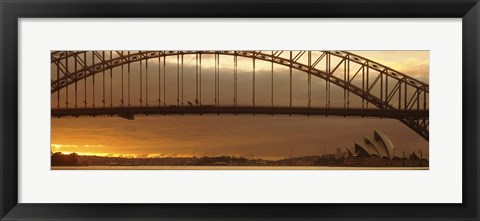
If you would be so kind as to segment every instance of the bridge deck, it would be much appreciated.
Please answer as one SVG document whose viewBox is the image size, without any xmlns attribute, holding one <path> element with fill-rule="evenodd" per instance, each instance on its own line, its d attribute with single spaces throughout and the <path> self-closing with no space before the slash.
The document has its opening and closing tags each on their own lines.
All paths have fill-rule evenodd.
<svg viewBox="0 0 480 221">
<path fill-rule="evenodd" d="M 52 118 L 71 117 L 96 116 L 117 116 L 133 120 L 135 115 L 209 115 L 213 114 L 232 115 L 288 115 L 311 116 L 331 116 L 354 117 L 363 117 L 386 118 L 400 119 L 405 118 L 428 118 L 429 114 L 429 110 L 384 110 L 380 109 L 344 108 L 293 107 L 249 106 L 216 106 L 212 105 L 190 106 L 178 106 L 173 105 L 169 106 L 117 107 L 85 108 L 72 108 L 68 109 L 64 108 L 58 109 L 52 108 L 51 113 Z"/>
</svg>

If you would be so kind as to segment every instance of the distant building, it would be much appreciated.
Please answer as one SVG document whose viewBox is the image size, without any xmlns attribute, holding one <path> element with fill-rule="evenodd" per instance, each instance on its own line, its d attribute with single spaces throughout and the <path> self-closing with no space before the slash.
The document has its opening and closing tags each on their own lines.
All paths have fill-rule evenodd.
<svg viewBox="0 0 480 221">
<path fill-rule="evenodd" d="M 355 153 L 351 155 L 362 157 L 374 156 L 378 157 L 392 160 L 394 157 L 394 147 L 392 143 L 387 136 L 380 132 L 375 130 L 374 133 L 373 139 L 368 137 L 364 137 L 362 143 L 354 143 Z"/>
<path fill-rule="evenodd" d="M 214 162 L 214 165 L 217 166 L 228 166 L 228 163 L 227 162 L 223 162 L 217 161 L 219 162 Z"/>
<path fill-rule="evenodd" d="M 347 155 L 344 159 L 343 162 L 345 166 L 360 166 L 383 167 L 388 166 L 397 167 L 410 166 L 423 167 L 428 166 L 428 160 L 423 159 L 414 152 L 410 155 L 408 159 L 405 156 L 401 157 L 395 156 L 395 148 L 389 138 L 384 134 L 380 132 L 375 130 L 372 138 L 368 137 L 364 137 L 362 142 L 354 143 L 354 152 L 347 148 Z"/>
<path fill-rule="evenodd" d="M 338 160 L 344 158 L 346 155 L 345 151 L 344 153 L 340 148 L 337 148 L 335 152 L 335 159 Z"/>
</svg>

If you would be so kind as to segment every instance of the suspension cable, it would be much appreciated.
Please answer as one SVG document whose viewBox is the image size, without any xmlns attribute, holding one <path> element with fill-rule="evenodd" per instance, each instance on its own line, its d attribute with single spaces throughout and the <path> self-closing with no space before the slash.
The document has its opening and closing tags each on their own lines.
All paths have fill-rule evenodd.
<svg viewBox="0 0 480 221">
<path fill-rule="evenodd" d="M 252 70 L 253 68 L 252 76 L 253 80 L 252 84 L 253 82 L 253 88 L 252 86 L 253 92 L 252 91 L 253 96 L 252 99 L 253 107 L 255 107 L 255 68 L 256 70 L 255 63 L 255 53 L 254 56 L 252 60 L 252 66 L 253 64 Z"/>
<path fill-rule="evenodd" d="M 68 98 L 69 100 L 69 95 L 68 91 L 69 93 L 68 87 L 68 83 L 66 86 L 66 103 L 65 101 L 67 110 L 69 106 Z M 69 58 L 67 56 L 66 61 L 66 73 L 68 73 L 69 69 L 68 71 Z"/>
<path fill-rule="evenodd" d="M 198 54 L 195 54 L 196 63 L 195 70 L 196 79 L 195 84 L 196 82 L 195 89 L 196 90 L 195 92 L 196 100 L 195 98 L 195 103 L 198 107 L 199 101 L 198 99 L 199 99 L 198 95 L 199 91 L 198 86 L 198 79 L 199 81 L 198 76 Z"/>
<path fill-rule="evenodd" d="M 312 105 L 312 71 L 312 51 L 308 51 L 308 107 L 311 107 Z"/>
<path fill-rule="evenodd" d="M 329 80 L 325 79 L 325 107 L 328 108 L 328 81 Z M 326 55 L 326 63 L 325 67 L 327 75 L 330 75 L 329 64 L 330 55 L 328 52 Z"/>
<path fill-rule="evenodd" d="M 347 82 L 347 60 L 346 58 L 343 62 L 344 64 L 344 69 L 343 67 L 344 71 L 344 82 Z M 346 91 L 347 91 L 346 87 L 343 88 L 344 98 L 344 108 L 346 108 Z M 382 91 L 381 93 L 383 93 Z"/>
<path fill-rule="evenodd" d="M 105 64 L 103 64 L 102 67 L 103 71 L 102 72 L 102 104 L 104 108 L 105 106 Z M 104 62 L 105 60 L 105 51 L 102 51 L 102 58 Z"/>
<path fill-rule="evenodd" d="M 60 80 L 60 70 L 59 63 L 62 61 L 58 61 L 57 66 L 57 80 L 60 84 L 59 78 Z M 55 93 L 57 93 L 57 108 L 60 109 L 60 90 L 59 90 Z"/>
<path fill-rule="evenodd" d="M 113 85 L 112 72 L 112 68 L 110 65 L 110 107 L 113 107 Z M 110 51 L 110 57 L 111 61 L 113 59 L 112 56 L 112 51 Z"/>
<path fill-rule="evenodd" d="M 181 104 L 183 107 L 184 103 L 184 55 L 182 52 L 181 59 Z"/>
<path fill-rule="evenodd" d="M 77 82 L 78 82 L 76 79 L 75 83 L 75 108 L 79 107 L 78 106 L 78 100 L 77 95 L 78 97 L 77 92 L 78 92 L 77 89 Z M 74 67 L 76 73 L 77 71 L 77 60 L 75 55 L 74 60 Z M 76 78 L 77 80 L 78 78 L 78 74 L 76 74 Z"/>
<path fill-rule="evenodd" d="M 88 77 L 84 76 L 84 107 L 87 108 L 87 78 Z M 85 64 L 87 67 L 87 52 L 84 52 L 84 58 Z"/>
<path fill-rule="evenodd" d="M 167 73 L 166 64 L 166 56 L 164 56 L 163 63 L 163 68 L 164 72 L 163 79 L 163 103 L 165 107 L 166 105 L 166 77 Z"/>
<path fill-rule="evenodd" d="M 130 65 L 131 67 L 130 58 L 131 60 L 130 55 L 130 51 L 126 52 L 128 53 L 128 59 L 129 61 L 127 65 L 128 81 L 127 92 L 128 90 L 128 106 L 131 106 L 130 86 L 131 80 L 130 81 L 131 77 L 131 69 Z"/>
<path fill-rule="evenodd" d="M 289 67 L 290 73 L 288 74 L 290 74 L 289 78 L 290 76 L 290 83 L 289 81 L 290 86 L 289 84 L 290 88 L 290 107 L 292 107 L 292 51 L 290 51 L 290 63 Z"/>
<path fill-rule="evenodd" d="M 202 102 L 202 55 L 200 52 L 199 59 L 199 103 L 201 106 Z"/>
<path fill-rule="evenodd" d="M 93 100 L 92 107 L 95 107 L 95 75 L 94 73 L 92 80 L 93 78 L 92 82 L 93 86 L 93 97 L 92 95 Z M 92 65 L 95 65 L 95 58 L 94 53 L 96 52 L 92 51 Z"/>
<path fill-rule="evenodd" d="M 140 76 L 139 85 L 140 99 L 139 97 L 140 106 L 144 105 L 143 104 L 142 98 L 143 98 L 142 77 L 143 79 L 142 73 L 143 64 L 142 66 L 142 60 L 141 57 L 139 62 L 140 72 Z"/>
<path fill-rule="evenodd" d="M 216 107 L 217 105 L 217 54 L 214 54 L 214 103 Z"/>
<path fill-rule="evenodd" d="M 180 83 L 179 76 L 180 75 L 179 72 L 179 56 L 177 52 L 177 66 L 176 64 L 177 68 L 177 107 L 179 104 L 180 100 L 179 96 L 180 98 L 180 87 L 179 89 L 180 85 L 179 87 Z"/>
<path fill-rule="evenodd" d="M 346 60 L 345 62 L 347 62 L 347 80 L 349 81 L 347 81 L 349 84 L 350 80 L 350 61 Z M 349 108 L 350 103 L 349 99 L 350 95 L 350 91 L 348 89 L 347 91 L 347 108 Z"/>
<path fill-rule="evenodd" d="M 162 64 L 161 60 L 160 51 L 158 53 L 158 97 L 157 102 L 158 100 L 158 106 L 161 106 L 162 102 L 162 98 L 161 100 L 162 94 L 162 80 L 161 71 L 162 69 L 161 64 Z"/>
<path fill-rule="evenodd" d="M 237 106 L 238 101 L 237 100 L 237 70 L 238 72 L 237 67 L 238 69 L 237 65 L 238 61 L 237 55 L 237 52 L 235 52 L 234 59 L 234 106 Z"/>
<path fill-rule="evenodd" d="M 148 53 L 147 55 L 145 67 L 145 106 L 148 106 Z"/>
<path fill-rule="evenodd" d="M 273 108 L 274 98 L 274 84 L 273 86 L 274 82 L 274 80 L 273 73 L 274 75 L 273 71 L 274 73 L 273 64 L 274 60 L 273 57 L 274 53 L 273 55 L 274 52 L 272 50 L 272 54 L 271 69 L 271 105 Z"/>
<path fill-rule="evenodd" d="M 124 104 L 124 66 L 122 63 L 121 68 L 121 105 L 123 108 Z M 122 58 L 124 56 L 124 52 L 122 50 L 121 54 Z"/>
</svg>

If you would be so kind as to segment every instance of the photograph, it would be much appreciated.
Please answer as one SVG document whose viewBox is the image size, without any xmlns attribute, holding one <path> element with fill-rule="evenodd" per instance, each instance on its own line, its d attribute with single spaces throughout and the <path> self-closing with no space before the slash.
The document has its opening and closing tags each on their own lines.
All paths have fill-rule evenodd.
<svg viewBox="0 0 480 221">
<path fill-rule="evenodd" d="M 218 51 L 199 50 L 185 51 L 75 51 L 51 50 L 51 142 L 50 146 L 51 170 L 429 170 L 429 92 L 430 50 L 297 51 L 254 51 L 240 50 Z"/>
</svg>

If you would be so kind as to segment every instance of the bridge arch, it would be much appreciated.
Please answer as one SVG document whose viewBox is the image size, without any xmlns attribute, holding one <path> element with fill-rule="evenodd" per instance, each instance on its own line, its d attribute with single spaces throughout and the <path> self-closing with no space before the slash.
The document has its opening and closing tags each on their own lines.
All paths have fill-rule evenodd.
<svg viewBox="0 0 480 221">
<path fill-rule="evenodd" d="M 313 63 L 309 57 L 309 64 L 299 62 L 300 57 L 304 56 L 309 51 L 297 51 L 293 57 L 291 52 L 289 57 L 281 56 L 284 51 L 277 51 L 273 53 L 267 53 L 260 51 L 138 51 L 126 54 L 122 51 L 115 51 L 117 57 L 107 58 L 96 52 L 91 52 L 100 62 L 89 65 L 83 57 L 88 51 L 56 51 L 51 53 L 51 63 L 57 66 L 58 69 L 63 75 L 57 79 L 51 81 L 51 93 L 57 92 L 71 84 L 83 79 L 116 67 L 149 59 L 170 56 L 196 54 L 200 56 L 204 54 L 226 55 L 250 58 L 261 60 L 288 67 L 314 76 L 322 79 L 354 94 L 372 104 L 380 109 L 389 110 L 407 110 L 420 109 L 427 110 L 427 99 L 429 91 L 429 86 L 425 83 L 379 63 L 346 51 L 321 51 L 321 55 Z M 368 81 L 366 87 L 359 87 L 353 84 L 351 79 L 341 78 L 332 74 L 343 64 L 347 62 L 351 62 L 369 70 L 373 70 L 379 73 L 373 82 L 369 86 Z M 406 117 L 399 120 L 424 138 L 428 140 L 428 118 L 416 118 Z M 380 89 L 381 98 L 371 93 L 373 87 L 379 82 L 383 83 L 384 78 L 395 82 L 394 87 L 389 90 L 385 88 Z M 323 58 L 328 62 L 332 60 L 332 56 L 336 58 L 340 61 L 325 70 L 321 70 L 316 67 Z M 397 95 L 402 96 L 402 86 L 405 88 L 404 97 L 405 102 L 399 102 L 398 106 L 394 107 L 390 102 L 393 96 Z M 76 64 L 78 63 L 81 68 L 72 72 L 68 71 L 68 59 L 74 59 Z M 414 92 L 407 99 L 406 87 L 414 88 Z M 423 95 L 424 99 L 422 105 L 420 99 Z"/>
</svg>

